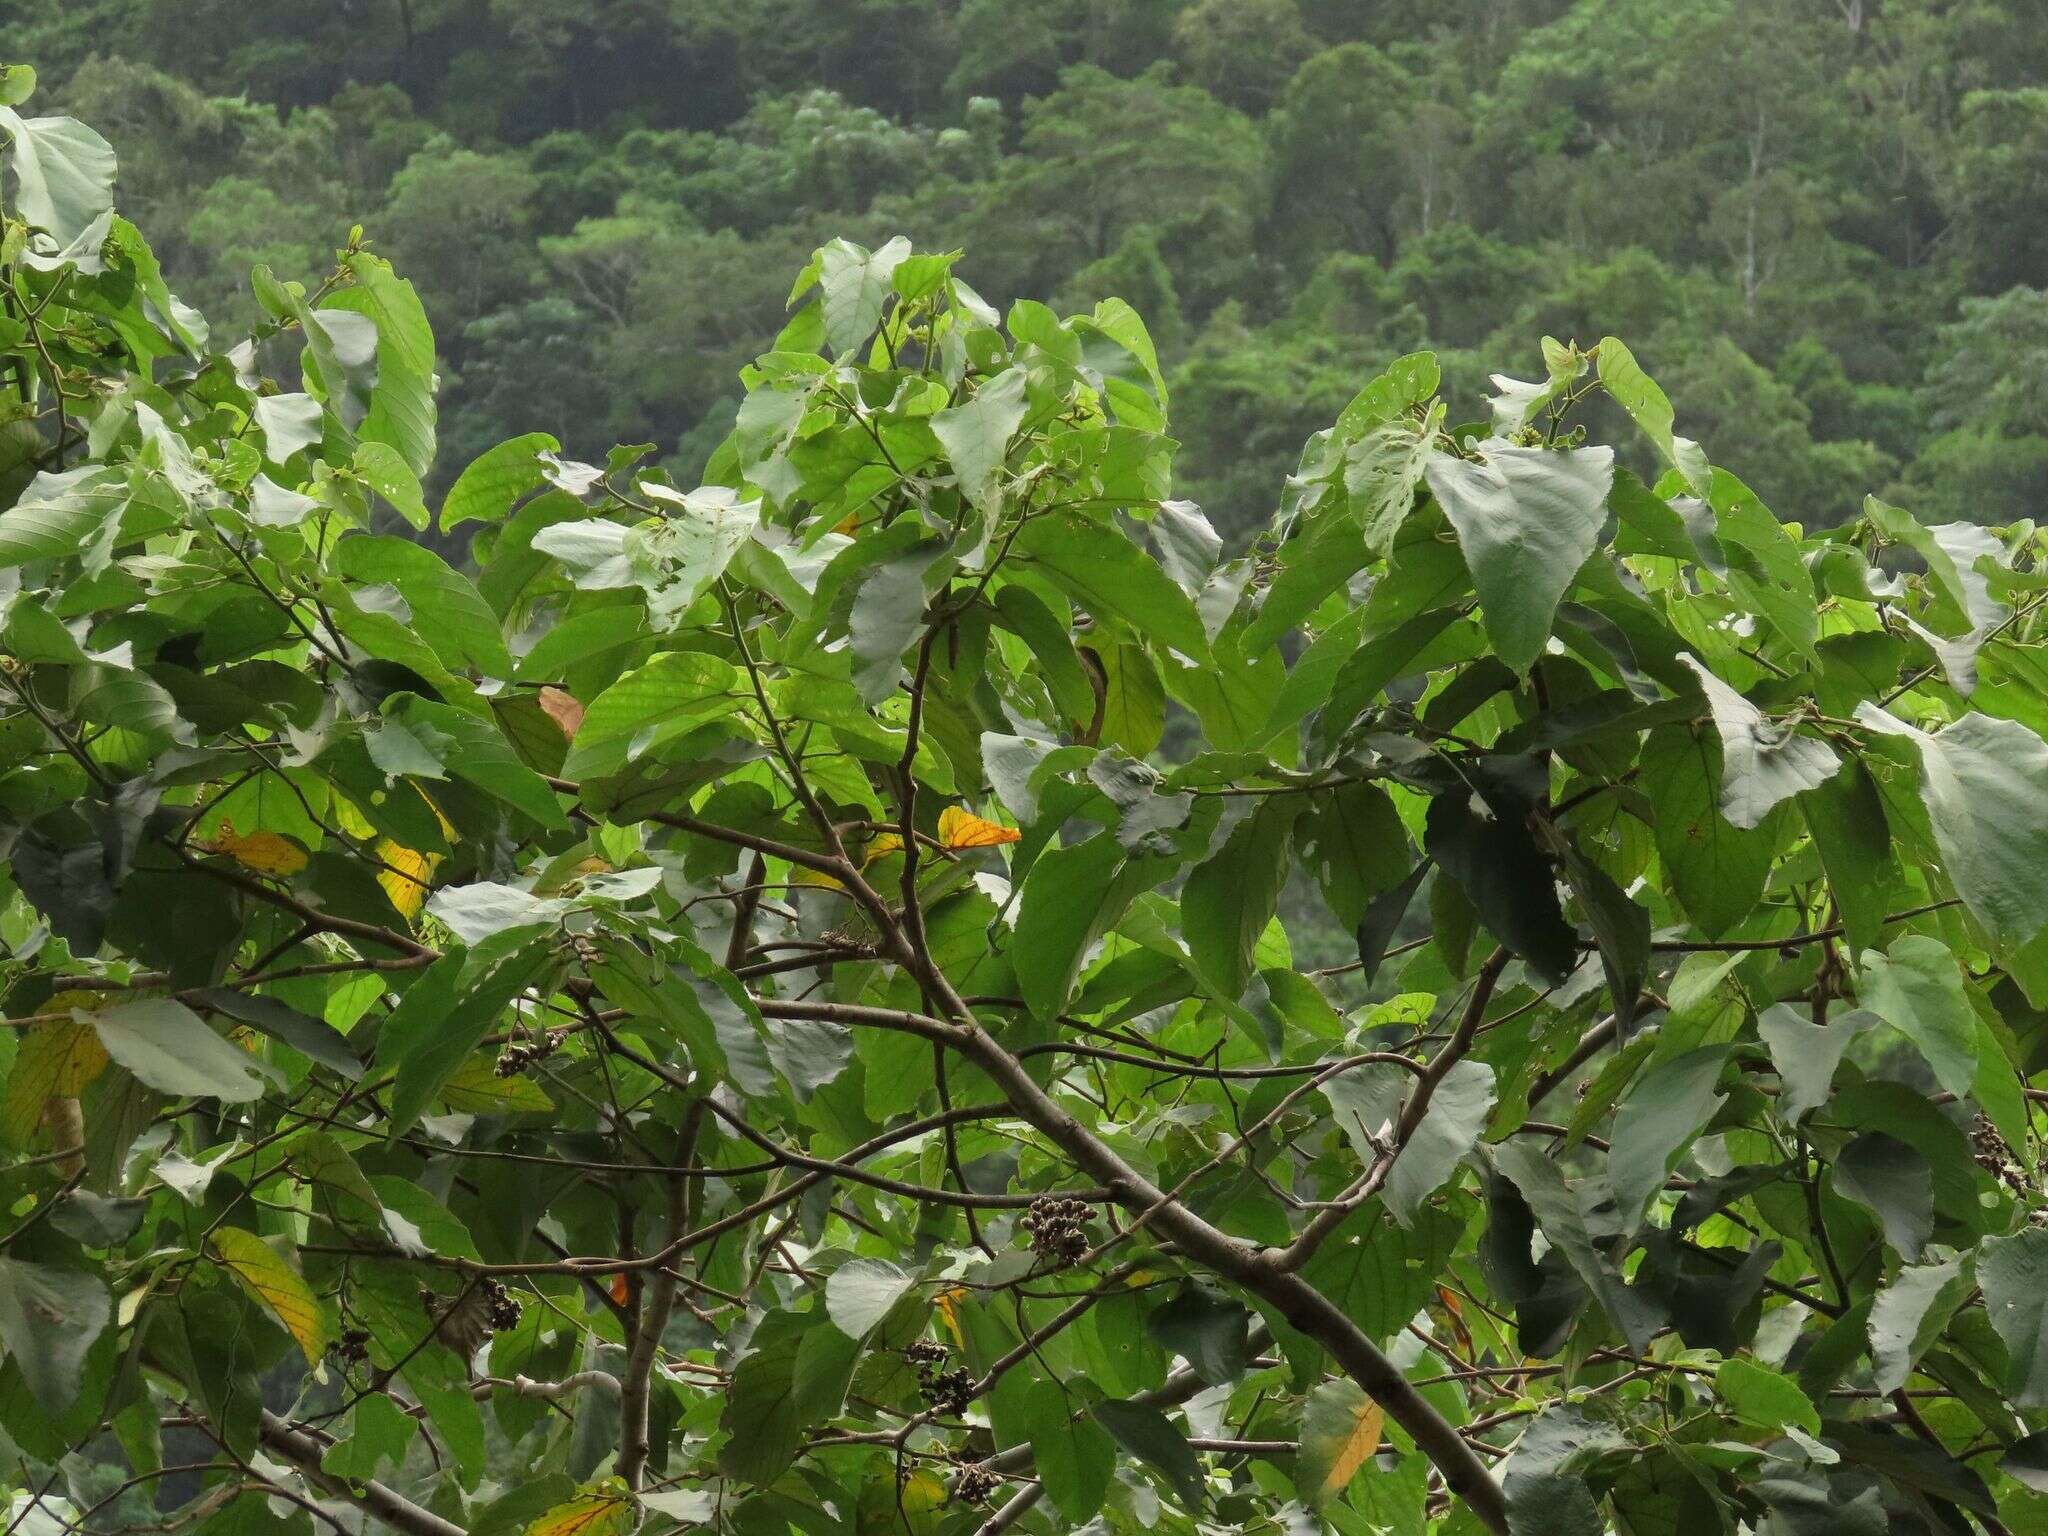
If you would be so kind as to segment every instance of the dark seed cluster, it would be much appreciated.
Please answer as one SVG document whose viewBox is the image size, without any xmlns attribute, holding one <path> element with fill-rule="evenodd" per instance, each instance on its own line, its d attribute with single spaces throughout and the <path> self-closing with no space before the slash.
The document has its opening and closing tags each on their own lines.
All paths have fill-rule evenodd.
<svg viewBox="0 0 2048 1536">
<path fill-rule="evenodd" d="M 951 1492 L 952 1502 L 977 1505 L 985 1503 L 1003 1488 L 1003 1479 L 982 1464 L 963 1464 Z"/>
<path fill-rule="evenodd" d="M 507 1331 L 517 1326 L 521 1316 L 521 1306 L 502 1283 L 494 1279 L 486 1278 L 480 1282 L 479 1291 L 485 1303 L 485 1324 L 492 1333 Z"/>
<path fill-rule="evenodd" d="M 330 1347 L 330 1352 L 337 1361 L 345 1367 L 360 1364 L 367 1360 L 370 1335 L 366 1329 L 352 1327 L 343 1330 L 338 1338 Z"/>
<path fill-rule="evenodd" d="M 936 1370 L 928 1366 L 920 1369 L 921 1388 L 930 1411 L 936 1415 L 957 1417 L 963 1414 L 973 1399 L 973 1376 L 964 1368 Z"/>
<path fill-rule="evenodd" d="M 495 1064 L 496 1075 L 505 1078 L 517 1076 L 533 1063 L 546 1059 L 558 1051 L 570 1032 L 567 1028 L 550 1029 L 535 1040 L 510 1042 L 500 1053 Z"/>
<path fill-rule="evenodd" d="M 2030 1193 L 2026 1172 L 2010 1145 L 1992 1122 L 1984 1115 L 1978 1114 L 1972 1138 L 1976 1162 L 2017 1196 L 2024 1197 Z"/>
<path fill-rule="evenodd" d="M 1023 1220 L 1033 1251 L 1058 1268 L 1078 1261 L 1090 1248 L 1090 1240 L 1087 1228 L 1091 1213 L 1087 1202 L 1074 1198 L 1047 1195 L 1034 1200 Z"/>
</svg>

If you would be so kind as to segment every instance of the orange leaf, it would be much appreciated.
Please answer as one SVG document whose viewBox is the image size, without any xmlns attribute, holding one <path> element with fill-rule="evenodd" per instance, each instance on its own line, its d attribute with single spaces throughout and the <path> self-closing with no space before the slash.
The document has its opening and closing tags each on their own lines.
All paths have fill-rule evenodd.
<svg viewBox="0 0 2048 1536">
<path fill-rule="evenodd" d="M 612 1276 L 609 1291 L 612 1300 L 622 1306 L 628 1304 L 630 1293 L 629 1278 L 623 1271 Z"/>
<path fill-rule="evenodd" d="M 573 741 L 584 719 L 585 706 L 567 691 L 550 686 L 543 686 L 538 693 L 538 702 L 543 711 L 559 726 L 565 737 Z"/>
<path fill-rule="evenodd" d="M 948 807 L 940 813 L 938 824 L 939 841 L 944 848 L 955 850 L 992 847 L 1016 842 L 1021 839 L 1021 831 L 982 818 L 957 807 Z"/>
</svg>

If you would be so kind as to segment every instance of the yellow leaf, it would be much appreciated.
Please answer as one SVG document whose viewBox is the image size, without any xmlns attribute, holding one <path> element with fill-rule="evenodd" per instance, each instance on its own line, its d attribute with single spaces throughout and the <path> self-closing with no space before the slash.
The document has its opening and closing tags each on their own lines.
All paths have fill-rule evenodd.
<svg viewBox="0 0 2048 1536">
<path fill-rule="evenodd" d="M 793 886 L 837 890 L 845 890 L 844 884 L 831 875 L 806 867 L 792 868 L 790 882 Z"/>
<path fill-rule="evenodd" d="M 310 1366 L 317 1366 L 332 1336 L 328 1313 L 301 1274 L 284 1256 L 257 1234 L 240 1228 L 221 1227 L 210 1238 L 216 1257 L 259 1302 L 268 1308 L 298 1344 Z"/>
<path fill-rule="evenodd" d="M 1350 1380 L 1341 1377 L 1317 1387 L 1305 1404 L 1295 1474 L 1298 1494 L 1312 1507 L 1341 1493 L 1380 1446 L 1385 1418 L 1381 1406 Z"/>
<path fill-rule="evenodd" d="M 526 1536 L 621 1536 L 633 1526 L 637 1517 L 632 1499 L 621 1489 L 615 1490 L 610 1484 L 584 1489 L 574 1498 L 547 1511 L 527 1527 Z"/>
<path fill-rule="evenodd" d="M 22 1036 L 0 1105 L 0 1132 L 13 1147 L 25 1146 L 35 1132 L 51 1099 L 76 1097 L 105 1071 L 109 1059 L 91 1022 L 69 1019 L 36 1026 Z"/>
<path fill-rule="evenodd" d="M 376 878 L 395 908 L 410 922 L 416 920 L 430 894 L 433 875 L 441 860 L 441 856 L 414 851 L 386 837 L 377 845 L 376 856 L 383 867 Z"/>
<path fill-rule="evenodd" d="M 883 833 L 872 838 L 868 844 L 864 855 L 863 864 L 870 864 L 886 855 L 903 852 L 904 844 L 901 835 L 894 833 Z"/>
<path fill-rule="evenodd" d="M 964 1333 L 959 1318 L 959 1306 L 966 1293 L 964 1287 L 950 1287 L 938 1291 L 933 1298 L 933 1304 L 943 1325 L 952 1336 L 957 1348 L 965 1349 Z"/>
<path fill-rule="evenodd" d="M 308 862 L 308 854 L 295 843 L 278 833 L 260 830 L 244 835 L 237 832 L 232 822 L 226 822 L 213 840 L 195 842 L 202 850 L 227 857 L 255 872 L 285 879 L 304 869 Z"/>
<path fill-rule="evenodd" d="M 490 1115 L 551 1112 L 556 1106 L 538 1084 L 523 1076 L 500 1077 L 496 1071 L 496 1057 L 480 1053 L 465 1059 L 443 1087 L 440 1097 L 449 1109 L 460 1113 Z"/>
<path fill-rule="evenodd" d="M 941 812 L 938 822 L 938 834 L 941 845 L 950 850 L 958 850 L 991 847 L 1017 842 L 1021 839 L 1021 831 L 985 819 L 957 807 L 947 807 Z"/>
</svg>

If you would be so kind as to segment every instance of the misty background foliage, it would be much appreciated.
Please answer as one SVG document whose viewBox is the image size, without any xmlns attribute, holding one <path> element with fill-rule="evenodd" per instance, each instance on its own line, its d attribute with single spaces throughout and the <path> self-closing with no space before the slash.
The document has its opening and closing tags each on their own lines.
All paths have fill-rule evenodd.
<svg viewBox="0 0 2048 1536">
<path fill-rule="evenodd" d="M 6 0 L 0 36 L 41 71 L 49 106 L 98 125 L 121 153 L 121 206 L 151 236 L 172 280 L 219 324 L 252 318 L 247 269 L 316 276 L 355 222 L 418 286 L 434 319 L 444 369 L 439 487 L 489 443 L 544 426 L 578 454 L 645 440 L 686 484 L 732 423 L 739 367 L 770 342 L 785 314 L 789 275 L 828 237 L 969 250 L 961 273 L 993 301 L 1036 296 L 1067 310 L 1116 293 L 1146 314 L 1167 358 L 1185 491 L 1236 541 L 1270 515 L 1300 447 L 1388 357 L 1427 347 L 1442 354 L 1453 413 L 1480 414 L 1488 369 L 1513 358 L 1540 374 L 1533 338 L 1627 335 L 1688 423 L 1784 518 L 1828 527 L 1872 487 L 1927 520 L 1998 521 L 2041 505 L 2048 485 L 2048 33 L 2022 0 L 813 0 Z"/>
</svg>

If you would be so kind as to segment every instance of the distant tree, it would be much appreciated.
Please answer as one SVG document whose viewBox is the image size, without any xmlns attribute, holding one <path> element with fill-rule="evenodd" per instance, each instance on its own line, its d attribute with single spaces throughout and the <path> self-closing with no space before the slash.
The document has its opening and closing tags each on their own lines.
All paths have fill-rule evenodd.
<svg viewBox="0 0 2048 1536">
<path fill-rule="evenodd" d="M 1268 205 L 1266 147 L 1252 122 L 1195 87 L 1173 83 L 1162 67 L 1129 81 L 1092 66 L 1079 66 L 1063 74 L 1059 91 L 1026 105 L 1018 154 L 1008 159 L 973 224 L 974 245 L 1002 280 L 993 286 L 1015 293 L 1050 293 L 1067 274 L 1112 253 L 1134 228 L 1156 229 L 1183 303 L 1198 317 L 1227 295 L 1246 288 L 1257 265 L 1255 236 Z"/>
<path fill-rule="evenodd" d="M 1413 194 L 1421 189 L 1407 154 L 1421 95 L 1413 75 L 1368 43 L 1350 43 L 1315 54 L 1287 84 L 1267 125 L 1273 147 L 1276 220 L 1291 233 L 1288 249 L 1310 256 L 1334 249 L 1362 250 L 1385 262 L 1392 261 L 1408 220 L 1421 223 Z M 1452 199 L 1431 183 L 1433 212 L 1440 218 Z"/>
<path fill-rule="evenodd" d="M 523 295 L 533 270 L 530 239 L 537 180 L 518 156 L 476 152 L 440 137 L 413 156 L 392 180 L 384 216 L 392 233 L 387 243 L 435 308 L 461 325 Z"/>
<path fill-rule="evenodd" d="M 1173 50 L 1188 79 L 1232 106 L 1256 115 L 1274 103 L 1300 66 L 1315 50 L 1315 43 L 1303 25 L 1296 0 L 1199 0 L 1178 16 L 1173 29 Z"/>
<path fill-rule="evenodd" d="M 1962 102 L 1951 195 L 1959 259 L 1974 289 L 1995 292 L 2025 282 L 2039 283 L 2048 272 L 2048 87 L 1976 92 Z"/>
</svg>

